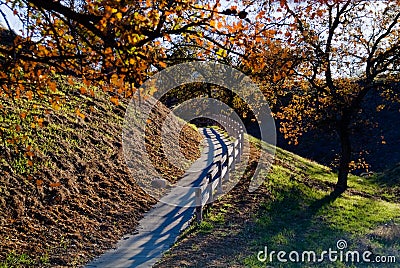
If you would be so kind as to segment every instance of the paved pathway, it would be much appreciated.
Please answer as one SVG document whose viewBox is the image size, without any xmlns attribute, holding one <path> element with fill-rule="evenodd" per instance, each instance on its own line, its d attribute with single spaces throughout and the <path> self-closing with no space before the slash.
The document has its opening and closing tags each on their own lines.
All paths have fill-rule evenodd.
<svg viewBox="0 0 400 268">
<path fill-rule="evenodd" d="M 207 172 L 207 168 L 212 162 L 214 158 L 220 156 L 226 149 L 226 144 L 230 143 L 215 130 L 210 128 L 205 128 L 201 130 L 206 139 L 206 144 L 200 158 L 194 162 L 174 188 L 153 207 L 149 212 L 145 213 L 144 218 L 140 221 L 136 234 L 126 236 L 118 242 L 116 249 L 110 250 L 87 265 L 88 268 L 99 267 L 109 268 L 114 267 L 122 268 L 135 267 L 152 267 L 157 261 L 161 259 L 163 253 L 171 247 L 176 240 L 181 231 L 187 227 L 189 222 L 193 215 L 194 209 L 191 205 L 194 203 L 194 187 L 204 183 Z M 177 206 L 168 205 L 171 202 L 179 205 Z"/>
</svg>

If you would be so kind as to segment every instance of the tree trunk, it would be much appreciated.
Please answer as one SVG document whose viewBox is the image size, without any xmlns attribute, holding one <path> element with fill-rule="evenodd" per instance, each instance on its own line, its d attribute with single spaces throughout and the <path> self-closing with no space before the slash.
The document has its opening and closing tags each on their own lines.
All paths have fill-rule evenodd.
<svg viewBox="0 0 400 268">
<path fill-rule="evenodd" d="M 340 139 L 341 147 L 341 157 L 339 166 L 338 179 L 337 183 L 335 187 L 335 192 L 339 193 L 343 193 L 347 188 L 347 182 L 348 176 L 350 169 L 349 165 L 351 161 L 351 147 L 350 136 L 349 125 L 350 121 L 349 116 L 343 116 L 339 123 L 338 130 Z"/>
</svg>

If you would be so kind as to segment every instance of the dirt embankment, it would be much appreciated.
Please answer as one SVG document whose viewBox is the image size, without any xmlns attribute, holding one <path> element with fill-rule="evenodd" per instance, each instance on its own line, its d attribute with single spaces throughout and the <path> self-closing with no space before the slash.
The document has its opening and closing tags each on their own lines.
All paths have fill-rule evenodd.
<svg viewBox="0 0 400 268">
<path fill-rule="evenodd" d="M 1 161 L 0 166 L 0 261 L 9 264 L 15 263 L 39 266 L 73 266 L 83 264 L 112 245 L 125 234 L 134 232 L 136 224 L 143 215 L 156 201 L 144 192 L 137 184 L 126 165 L 122 148 L 121 134 L 126 104 L 114 105 L 110 103 L 108 96 L 84 98 L 76 94 L 69 97 L 70 105 L 79 104 L 80 110 L 85 116 L 77 116 L 75 108 L 70 109 L 52 110 L 42 115 L 44 120 L 27 138 L 37 145 L 34 158 L 34 164 L 28 162 L 27 169 L 19 170 L 14 158 L 18 155 L 3 140 L 0 152 Z M 166 180 L 173 181 L 183 172 L 170 164 L 163 153 L 159 138 L 162 121 L 170 111 L 160 105 L 154 112 L 146 139 L 148 143 L 148 152 L 157 170 L 163 173 Z M 179 138 L 182 153 L 190 160 L 196 159 L 200 154 L 199 149 L 200 135 L 192 127 L 184 127 Z M 1 118 L 0 122 L 2 127 L 6 127 L 10 114 L 17 111 L 10 100 L 1 99 L 2 107 L 8 108 L 8 115 Z M 142 159 L 136 159 L 139 166 Z"/>
</svg>

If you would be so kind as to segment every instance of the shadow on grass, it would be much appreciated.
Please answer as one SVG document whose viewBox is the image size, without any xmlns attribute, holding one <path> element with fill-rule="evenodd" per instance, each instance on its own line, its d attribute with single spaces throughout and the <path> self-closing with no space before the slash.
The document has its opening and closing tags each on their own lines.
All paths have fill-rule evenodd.
<svg viewBox="0 0 400 268">
<path fill-rule="evenodd" d="M 373 179 L 373 181 L 382 186 L 387 187 L 399 186 L 400 184 L 400 163 L 398 163 L 398 164 L 391 168 L 385 171 L 385 172 Z"/>
<path fill-rule="evenodd" d="M 256 224 L 253 229 L 254 239 L 252 242 L 255 246 L 267 246 L 276 251 L 283 250 L 291 251 L 292 250 L 300 251 L 307 250 L 327 250 L 329 247 L 334 248 L 338 239 L 345 239 L 348 234 L 332 226 L 327 225 L 323 220 L 323 213 L 319 212 L 330 208 L 330 204 L 334 202 L 339 196 L 335 193 L 318 198 L 309 195 L 297 187 L 292 187 L 284 191 L 280 192 L 276 201 L 267 201 L 262 207 L 258 213 Z"/>
</svg>

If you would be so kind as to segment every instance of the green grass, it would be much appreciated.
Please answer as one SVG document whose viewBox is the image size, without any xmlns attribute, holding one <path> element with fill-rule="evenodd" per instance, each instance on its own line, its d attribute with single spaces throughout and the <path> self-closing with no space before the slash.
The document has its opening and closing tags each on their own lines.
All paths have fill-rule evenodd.
<svg viewBox="0 0 400 268">
<path fill-rule="evenodd" d="M 347 241 L 349 250 L 362 250 L 371 249 L 376 254 L 396 255 L 399 263 L 400 237 L 395 240 L 389 239 L 384 235 L 377 233 L 376 230 L 382 226 L 395 226 L 400 224 L 400 204 L 379 199 L 379 194 L 385 191 L 378 179 L 364 179 L 350 175 L 349 184 L 351 190 L 367 194 L 368 198 L 361 194 L 355 194 L 350 191 L 335 199 L 329 195 L 329 190 L 324 188 L 326 182 L 333 184 L 336 180 L 336 174 L 331 172 L 328 168 L 278 148 L 276 157 L 282 165 L 275 165 L 268 175 L 265 184 L 272 194 L 272 198 L 262 204 L 262 209 L 255 217 L 255 223 L 251 244 L 255 252 L 262 250 L 264 246 L 268 246 L 269 250 L 299 251 L 310 250 L 321 252 L 330 248 L 336 250 L 336 243 L 340 238 Z M 315 265 L 304 263 L 300 264 L 290 263 L 289 267 L 353 267 L 353 264 L 339 262 L 331 263 L 326 262 Z M 265 267 L 265 263 L 259 262 L 255 254 L 253 255 L 243 257 L 243 264 L 249 267 Z M 275 262 L 273 267 L 286 267 L 289 265 Z M 375 267 L 363 264 L 356 267 Z M 389 193 L 386 198 L 393 198 Z M 368 193 L 375 196 L 369 198 Z M 313 182 L 311 187 L 309 181 Z M 387 267 L 394 267 L 393 264 Z"/>
<path fill-rule="evenodd" d="M 26 254 L 17 255 L 14 253 L 10 253 L 7 257 L 5 262 L 0 263 L 0 268 L 9 268 L 16 267 L 27 266 L 35 264 L 35 262 L 31 257 Z"/>
<path fill-rule="evenodd" d="M 214 228 L 214 225 L 209 221 L 201 221 L 203 222 L 199 223 L 198 228 L 199 232 L 202 233 L 211 233 Z"/>
<path fill-rule="evenodd" d="M 49 265 L 49 256 L 47 252 L 46 252 L 36 260 L 27 254 L 24 253 L 19 255 L 14 253 L 15 252 L 11 252 L 11 253 L 7 255 L 6 259 L 4 262 L 0 262 L 0 268 L 14 268 L 21 267 L 31 267 L 39 265 L 39 264 L 44 265 Z"/>
</svg>

